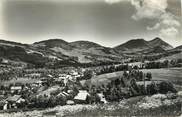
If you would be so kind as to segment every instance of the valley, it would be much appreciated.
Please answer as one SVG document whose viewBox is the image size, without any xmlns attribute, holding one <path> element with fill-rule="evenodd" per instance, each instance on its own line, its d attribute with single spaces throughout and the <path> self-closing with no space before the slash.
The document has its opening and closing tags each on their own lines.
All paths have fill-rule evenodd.
<svg viewBox="0 0 182 117">
<path fill-rule="evenodd" d="M 138 39 L 132 40 L 113 48 L 106 47 L 92 42 L 86 41 L 67 42 L 60 39 L 53 39 L 32 43 L 34 44 L 24 44 L 2 40 L 0 42 L 0 81 L 0 105 L 1 109 L 0 114 L 4 117 L 15 116 L 20 117 L 25 115 L 28 116 L 73 116 L 73 114 L 77 116 L 116 116 L 120 115 L 131 116 L 144 116 L 148 113 L 155 116 L 159 114 L 165 115 L 167 114 L 171 115 L 175 114 L 176 116 L 180 115 L 182 82 L 182 60 L 181 55 L 182 51 L 181 46 L 174 48 L 169 44 L 158 38 L 156 38 L 150 41 L 146 41 L 143 39 Z M 131 114 L 129 108 L 134 110 Z M 152 108 L 153 112 L 149 112 Z"/>
</svg>

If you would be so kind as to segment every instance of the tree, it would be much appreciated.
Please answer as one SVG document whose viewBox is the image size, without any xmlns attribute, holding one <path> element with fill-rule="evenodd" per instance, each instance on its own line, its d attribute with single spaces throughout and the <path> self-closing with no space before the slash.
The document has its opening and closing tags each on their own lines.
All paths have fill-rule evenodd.
<svg viewBox="0 0 182 117">
<path fill-rule="evenodd" d="M 84 73 L 84 79 L 91 79 L 93 76 L 93 71 L 89 70 L 86 70 Z"/>
<path fill-rule="evenodd" d="M 147 72 L 146 77 L 147 79 L 145 80 L 151 81 L 152 77 L 152 76 L 151 72 Z"/>
</svg>

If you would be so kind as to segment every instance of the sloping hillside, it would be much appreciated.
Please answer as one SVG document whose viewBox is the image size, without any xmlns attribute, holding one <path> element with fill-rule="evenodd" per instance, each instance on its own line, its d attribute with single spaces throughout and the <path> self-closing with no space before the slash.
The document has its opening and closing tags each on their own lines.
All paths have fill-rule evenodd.
<svg viewBox="0 0 182 117">
<path fill-rule="evenodd" d="M 152 39 L 154 40 L 148 41 L 148 42 L 151 47 L 160 47 L 164 49 L 165 50 L 169 50 L 174 48 L 172 46 L 161 39 L 157 37 L 158 38 Z"/>
<path fill-rule="evenodd" d="M 182 52 L 174 54 L 161 58 L 160 60 L 162 61 L 167 60 L 175 60 L 182 59 Z"/>
<path fill-rule="evenodd" d="M 160 54 L 168 52 L 160 46 L 155 46 L 155 47 L 147 49 L 143 51 L 142 52 L 142 53 L 147 54 Z"/>
<path fill-rule="evenodd" d="M 127 42 L 116 47 L 115 48 L 116 50 L 122 52 L 122 51 L 126 53 L 135 52 L 143 50 L 150 48 L 149 44 L 148 43 L 148 42 L 143 39 L 134 39 L 136 40 L 131 40 Z"/>
</svg>

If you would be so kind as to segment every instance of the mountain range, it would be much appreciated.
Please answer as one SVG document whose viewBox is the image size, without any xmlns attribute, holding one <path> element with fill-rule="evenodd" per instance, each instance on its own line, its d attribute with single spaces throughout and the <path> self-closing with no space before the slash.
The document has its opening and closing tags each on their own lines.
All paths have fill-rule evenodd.
<svg viewBox="0 0 182 117">
<path fill-rule="evenodd" d="M 168 50 L 173 49 L 173 47 L 172 46 L 161 39 L 157 37 L 158 38 L 152 39 L 154 40 L 147 41 L 143 39 L 134 39 L 129 41 L 125 43 L 115 47 L 115 49 L 121 53 L 125 53 L 126 55 L 129 54 L 133 55 L 138 54 L 152 54 L 150 53 L 154 54 L 163 53 L 167 51 Z"/>
<path fill-rule="evenodd" d="M 153 56 L 169 53 L 176 51 L 182 51 L 182 46 L 181 46 L 174 48 L 172 46 L 161 39 L 158 37 L 150 41 L 147 41 L 143 39 L 134 39 L 122 44 L 112 48 L 106 47 L 103 46 L 96 43 L 87 41 L 83 41 L 67 42 L 61 39 L 51 39 L 33 43 L 34 44 L 23 44 L 15 42 L 0 40 L 0 57 L 3 58 L 17 61 L 21 61 L 27 63 L 36 64 L 43 63 L 47 63 L 51 61 L 63 61 L 75 63 L 89 63 L 110 62 L 116 62 L 120 61 L 124 58 L 130 57 L 130 56 L 134 57 L 139 55 L 148 56 L 150 55 Z"/>
</svg>

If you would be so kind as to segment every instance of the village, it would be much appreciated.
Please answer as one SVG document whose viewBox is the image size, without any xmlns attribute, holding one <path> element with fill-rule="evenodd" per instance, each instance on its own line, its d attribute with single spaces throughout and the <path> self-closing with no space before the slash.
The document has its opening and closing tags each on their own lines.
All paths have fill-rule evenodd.
<svg viewBox="0 0 182 117">
<path fill-rule="evenodd" d="M 55 70 L 51 69 L 23 69 L 16 71 L 16 75 L 12 83 L 1 83 L 0 88 L 0 109 L 2 112 L 7 111 L 13 111 L 34 109 L 52 107 L 59 105 L 89 104 L 106 103 L 118 101 L 132 97 L 136 96 L 145 95 L 150 95 L 160 93 L 164 94 L 169 93 L 176 93 L 176 89 L 174 88 L 172 83 L 165 81 L 160 81 L 152 80 L 152 74 L 149 72 L 144 74 L 140 69 L 145 66 L 142 64 L 135 64 L 137 63 L 131 65 L 127 65 L 124 64 L 116 66 L 117 65 L 107 67 L 87 68 L 74 68 L 72 67 L 59 69 Z M 116 72 L 117 71 L 123 71 L 123 74 L 117 76 L 108 82 L 102 82 L 97 84 L 93 83 L 94 78 L 100 75 L 110 73 Z M 19 79 L 27 79 L 27 82 L 18 82 Z"/>
</svg>

